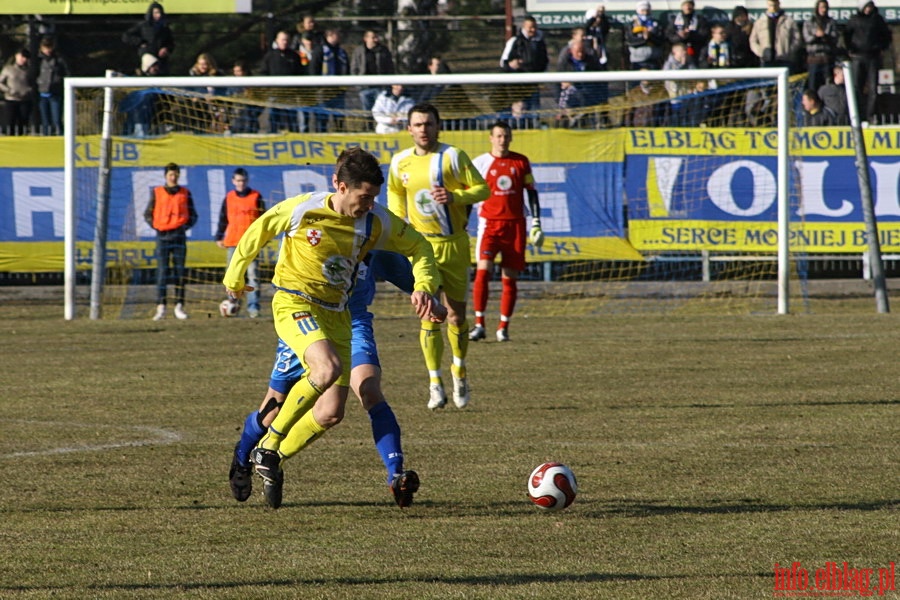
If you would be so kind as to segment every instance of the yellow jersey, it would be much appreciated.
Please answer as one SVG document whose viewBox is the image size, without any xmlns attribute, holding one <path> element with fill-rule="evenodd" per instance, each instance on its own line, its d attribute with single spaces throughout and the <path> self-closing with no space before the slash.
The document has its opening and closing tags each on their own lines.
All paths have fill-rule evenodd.
<svg viewBox="0 0 900 600">
<path fill-rule="evenodd" d="M 418 231 L 428 237 L 450 237 L 465 232 L 468 218 L 467 206 L 487 199 L 491 191 L 464 151 L 448 144 L 440 143 L 435 151 L 420 156 L 415 153 L 415 148 L 409 148 L 395 155 L 391 161 L 388 178 L 388 208 L 396 215 L 406 220 Z M 452 192 L 453 202 L 441 206 L 434 202 L 431 193 L 432 186 L 441 186 Z"/>
<path fill-rule="evenodd" d="M 439 279 L 431 245 L 409 225 L 379 205 L 359 218 L 341 215 L 332 208 L 331 193 L 308 193 L 284 200 L 267 211 L 251 224 L 238 243 L 223 280 L 224 285 L 231 290 L 243 289 L 245 271 L 263 247 L 278 234 L 284 234 L 272 281 L 277 289 L 302 297 L 307 301 L 334 311 L 344 310 L 355 282 L 361 261 L 372 248 L 390 250 L 410 257 L 415 281 L 414 290 L 435 294 Z"/>
</svg>

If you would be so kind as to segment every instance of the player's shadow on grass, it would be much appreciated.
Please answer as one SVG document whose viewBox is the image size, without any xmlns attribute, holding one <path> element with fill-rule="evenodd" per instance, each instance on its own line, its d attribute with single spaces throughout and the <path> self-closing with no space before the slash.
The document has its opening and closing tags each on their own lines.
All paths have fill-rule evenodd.
<svg viewBox="0 0 900 600">
<path fill-rule="evenodd" d="M 230 582 L 226 581 L 197 583 L 191 582 L 131 584 L 127 583 L 91 585 L 86 588 L 100 591 L 130 593 L 138 591 L 167 590 L 176 591 L 199 590 L 226 590 L 246 587 L 252 589 L 259 586 L 293 588 L 300 586 L 359 586 L 365 588 L 370 586 L 412 583 L 479 586 L 516 586 L 534 584 L 630 582 L 661 580 L 690 579 L 695 576 L 678 574 L 660 575 L 629 573 L 556 573 L 503 573 L 484 575 L 467 575 L 455 576 L 433 575 L 401 578 L 391 577 L 338 577 L 282 578 L 267 580 Z M 65 591 L 71 588 L 54 586 L 0 586 L 0 592 L 42 592 Z"/>
<path fill-rule="evenodd" d="M 675 505 L 651 501 L 620 502 L 610 503 L 608 507 L 596 509 L 592 508 L 587 512 L 587 516 L 601 517 L 615 515 L 630 517 L 652 517 L 682 514 L 712 515 L 719 514 L 737 514 L 800 511 L 836 510 L 845 511 L 861 511 L 896 510 L 900 505 L 900 499 L 864 502 L 800 504 L 776 504 L 758 503 L 752 500 L 743 500 L 722 504 L 698 505 Z"/>
</svg>

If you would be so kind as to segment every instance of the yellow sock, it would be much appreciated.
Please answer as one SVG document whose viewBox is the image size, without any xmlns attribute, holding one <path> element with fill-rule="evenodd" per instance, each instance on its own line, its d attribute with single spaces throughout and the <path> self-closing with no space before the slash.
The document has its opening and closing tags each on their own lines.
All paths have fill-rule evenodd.
<svg viewBox="0 0 900 600">
<path fill-rule="evenodd" d="M 259 442 L 259 447 L 270 450 L 279 450 L 281 443 L 301 417 L 309 411 L 322 393 L 307 377 L 304 377 L 292 387 L 279 413 L 270 426 L 267 435 Z"/>
<path fill-rule="evenodd" d="M 441 332 L 440 324 L 422 320 L 420 334 L 420 343 L 425 359 L 426 366 L 430 374 L 436 373 L 440 373 L 443 350 L 443 338 Z M 441 379 L 432 375 L 430 377 L 432 383 L 437 383 Z"/>
<path fill-rule="evenodd" d="M 285 459 L 289 458 L 295 455 L 324 434 L 326 429 L 315 420 L 312 410 L 308 410 L 299 420 L 291 430 L 281 444 L 279 451 Z"/>
<path fill-rule="evenodd" d="M 468 325 L 466 320 L 457 327 L 452 324 L 448 324 L 448 335 L 451 349 L 453 356 L 453 364 L 450 371 L 457 377 L 466 377 L 465 359 L 467 354 L 469 340 L 468 335 Z"/>
</svg>

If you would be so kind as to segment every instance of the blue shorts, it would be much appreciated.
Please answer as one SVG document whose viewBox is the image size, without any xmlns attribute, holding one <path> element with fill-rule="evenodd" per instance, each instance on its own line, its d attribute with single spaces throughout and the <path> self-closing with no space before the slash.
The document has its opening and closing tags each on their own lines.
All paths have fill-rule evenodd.
<svg viewBox="0 0 900 600">
<path fill-rule="evenodd" d="M 269 385 L 273 390 L 286 395 L 297 381 L 302 377 L 304 370 L 299 359 L 294 352 L 283 340 L 279 339 Z M 352 320 L 351 357 L 351 369 L 361 365 L 367 365 L 380 366 L 372 323 L 372 313 L 366 313 L 367 317 Z"/>
</svg>

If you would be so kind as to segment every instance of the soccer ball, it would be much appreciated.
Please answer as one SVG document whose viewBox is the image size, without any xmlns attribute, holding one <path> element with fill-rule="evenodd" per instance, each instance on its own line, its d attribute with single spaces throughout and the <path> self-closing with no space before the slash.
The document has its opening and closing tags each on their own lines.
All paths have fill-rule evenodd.
<svg viewBox="0 0 900 600">
<path fill-rule="evenodd" d="M 558 462 L 546 462 L 534 469 L 528 479 L 527 486 L 529 499 L 537 506 L 543 509 L 554 511 L 562 510 L 572 504 L 577 494 L 577 482 L 574 474 L 568 466 Z"/>
<path fill-rule="evenodd" d="M 233 317 L 237 315 L 239 311 L 240 307 L 239 302 L 231 299 L 225 299 L 220 303 L 219 308 L 220 315 L 223 317 Z"/>
</svg>

